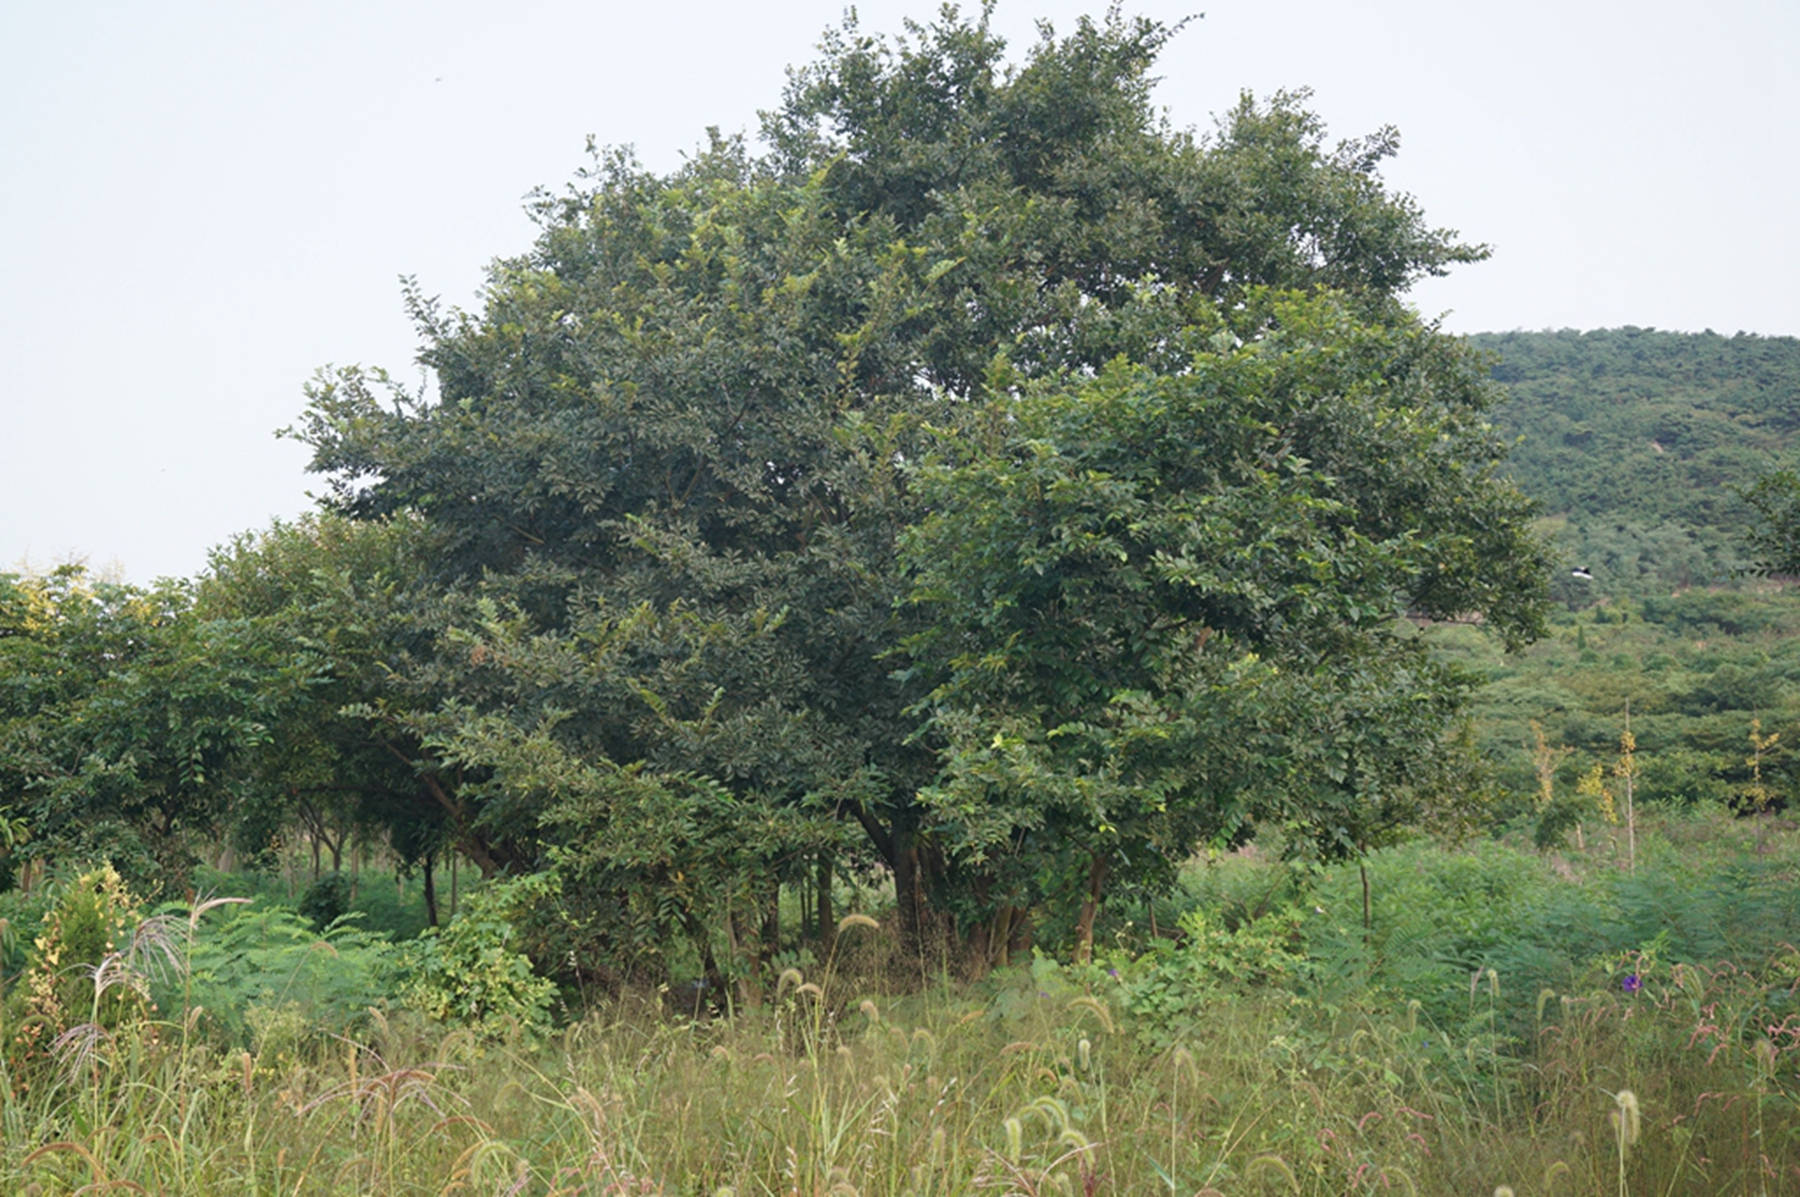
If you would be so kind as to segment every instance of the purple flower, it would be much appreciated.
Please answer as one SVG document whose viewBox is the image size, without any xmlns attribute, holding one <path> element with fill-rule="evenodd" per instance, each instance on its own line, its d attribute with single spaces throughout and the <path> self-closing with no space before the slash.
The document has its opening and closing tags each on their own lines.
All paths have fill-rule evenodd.
<svg viewBox="0 0 1800 1197">
<path fill-rule="evenodd" d="M 1109 976 L 1115 979 L 1119 977 L 1119 972 L 1117 968 L 1109 968 L 1107 972 Z"/>
<path fill-rule="evenodd" d="M 1634 993 L 1640 990 L 1642 986 L 1642 980 L 1640 976 L 1636 974 L 1631 974 L 1624 977 L 1621 982 L 1621 986 L 1624 991 L 1628 993 Z"/>
</svg>

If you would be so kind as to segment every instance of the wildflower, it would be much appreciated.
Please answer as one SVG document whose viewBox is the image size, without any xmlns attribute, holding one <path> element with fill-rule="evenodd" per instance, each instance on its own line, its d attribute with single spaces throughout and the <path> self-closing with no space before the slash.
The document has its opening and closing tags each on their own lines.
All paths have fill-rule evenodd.
<svg viewBox="0 0 1800 1197">
<path fill-rule="evenodd" d="M 1116 979 L 1120 976 L 1118 968 L 1108 968 L 1107 973 L 1109 977 Z"/>
<path fill-rule="evenodd" d="M 1622 979 L 1621 984 L 1622 989 L 1628 993 L 1636 993 L 1642 988 L 1642 978 L 1637 974 L 1629 974 Z"/>
</svg>

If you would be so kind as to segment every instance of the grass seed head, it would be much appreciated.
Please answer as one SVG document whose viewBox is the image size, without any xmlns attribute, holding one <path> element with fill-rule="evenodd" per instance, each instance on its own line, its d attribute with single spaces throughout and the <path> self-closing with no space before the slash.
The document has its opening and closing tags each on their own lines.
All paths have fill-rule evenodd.
<svg viewBox="0 0 1800 1197">
<path fill-rule="evenodd" d="M 1622 1089 L 1615 1096 L 1616 1108 L 1612 1113 L 1612 1120 L 1620 1142 L 1625 1147 L 1636 1146 L 1641 1136 L 1641 1116 L 1639 1103 L 1634 1092 L 1628 1089 Z"/>
<path fill-rule="evenodd" d="M 1292 1192 L 1297 1194 L 1303 1191 L 1295 1173 L 1285 1160 L 1276 1155 L 1266 1155 L 1254 1159 L 1245 1169 L 1246 1178 L 1271 1170 L 1287 1181 Z"/>
</svg>

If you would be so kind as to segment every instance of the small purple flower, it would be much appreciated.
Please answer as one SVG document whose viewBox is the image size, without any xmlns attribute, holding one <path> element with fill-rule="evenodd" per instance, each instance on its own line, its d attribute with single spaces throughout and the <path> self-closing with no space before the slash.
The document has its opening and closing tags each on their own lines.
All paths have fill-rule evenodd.
<svg viewBox="0 0 1800 1197">
<path fill-rule="evenodd" d="M 1107 971 L 1109 977 L 1116 979 L 1119 977 L 1119 970 L 1116 968 L 1109 968 Z"/>
<path fill-rule="evenodd" d="M 1621 982 L 1621 986 L 1624 991 L 1628 993 L 1636 993 L 1642 988 L 1642 980 L 1640 976 L 1636 974 L 1631 974 L 1624 977 Z"/>
</svg>

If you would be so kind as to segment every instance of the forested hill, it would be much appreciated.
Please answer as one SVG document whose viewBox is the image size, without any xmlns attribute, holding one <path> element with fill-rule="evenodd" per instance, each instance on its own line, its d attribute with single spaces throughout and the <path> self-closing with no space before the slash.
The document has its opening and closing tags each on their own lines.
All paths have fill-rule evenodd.
<svg viewBox="0 0 1800 1197">
<path fill-rule="evenodd" d="M 1751 515 L 1736 493 L 1800 445 L 1800 339 L 1749 335 L 1685 334 L 1628 327 L 1614 330 L 1471 335 L 1472 344 L 1499 355 L 1493 375 L 1508 386 L 1512 399 L 1498 410 L 1497 422 L 1507 434 L 1520 438 L 1511 459 L 1515 479 L 1543 508 L 1566 564 L 1592 569 L 1594 595 L 1665 592 L 1672 588 L 1721 582 L 1738 575 L 1745 557 L 1741 534 Z M 1558 587 L 1570 585 L 1561 570 Z"/>
</svg>

